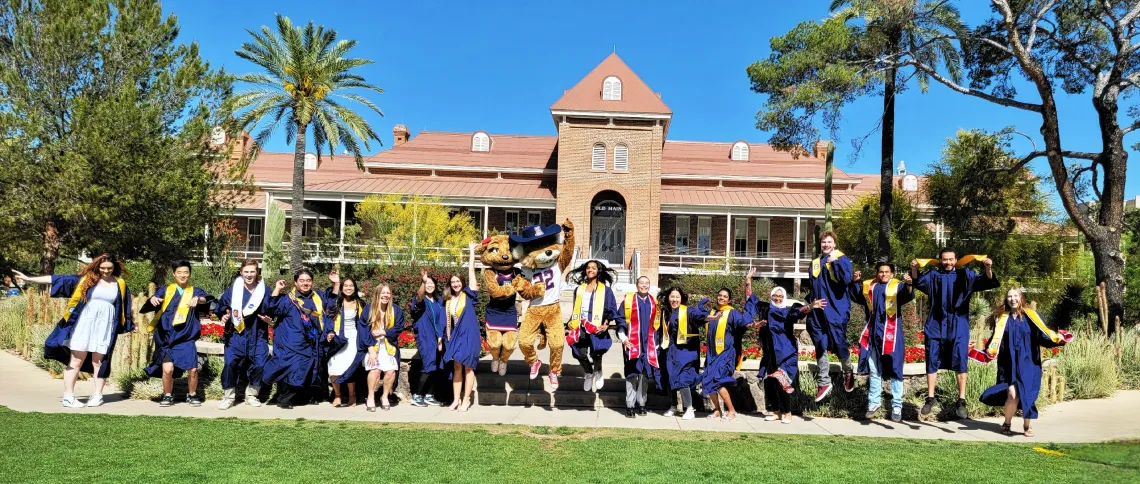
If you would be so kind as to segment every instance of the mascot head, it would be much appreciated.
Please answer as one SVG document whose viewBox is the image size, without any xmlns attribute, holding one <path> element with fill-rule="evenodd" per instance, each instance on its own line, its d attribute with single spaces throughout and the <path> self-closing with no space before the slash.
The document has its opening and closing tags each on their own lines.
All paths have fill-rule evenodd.
<svg viewBox="0 0 1140 484">
<path fill-rule="evenodd" d="M 519 262 L 525 267 L 535 269 L 544 269 L 550 267 L 558 262 L 564 248 L 563 244 L 564 240 L 562 225 L 553 224 L 548 226 L 532 225 L 523 228 L 518 235 L 514 235 L 510 237 L 512 243 L 516 245 Z"/>
<path fill-rule="evenodd" d="M 518 260 L 518 254 L 512 250 L 512 245 L 510 239 L 507 235 L 495 235 L 486 238 L 477 246 L 475 250 L 481 261 L 485 266 L 493 268 L 497 270 L 504 270 L 513 266 Z"/>
</svg>

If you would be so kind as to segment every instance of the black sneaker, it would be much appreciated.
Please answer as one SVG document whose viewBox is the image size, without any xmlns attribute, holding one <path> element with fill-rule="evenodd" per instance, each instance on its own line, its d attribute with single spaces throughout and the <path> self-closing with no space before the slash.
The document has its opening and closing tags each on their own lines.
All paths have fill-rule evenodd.
<svg viewBox="0 0 1140 484">
<path fill-rule="evenodd" d="M 955 410 L 956 416 L 960 419 L 967 419 L 968 417 L 966 402 L 964 398 L 959 398 L 955 405 Z"/>
<path fill-rule="evenodd" d="M 160 407 L 168 407 L 172 406 L 174 402 L 173 398 L 171 394 L 164 394 L 161 398 L 159 403 Z"/>
<path fill-rule="evenodd" d="M 934 405 L 935 405 L 936 401 L 934 397 L 927 397 L 923 406 L 921 407 L 920 412 L 921 415 L 929 415 L 932 411 Z"/>
<path fill-rule="evenodd" d="M 189 405 L 194 407 L 198 407 L 202 405 L 202 401 L 198 397 L 196 394 L 188 394 L 186 400 Z"/>
<path fill-rule="evenodd" d="M 634 408 L 627 408 L 626 411 L 626 417 L 629 418 L 635 418 L 636 416 L 636 412 Z"/>
<path fill-rule="evenodd" d="M 637 414 L 641 416 L 646 416 L 648 413 L 645 407 L 641 406 L 637 406 Z"/>
</svg>

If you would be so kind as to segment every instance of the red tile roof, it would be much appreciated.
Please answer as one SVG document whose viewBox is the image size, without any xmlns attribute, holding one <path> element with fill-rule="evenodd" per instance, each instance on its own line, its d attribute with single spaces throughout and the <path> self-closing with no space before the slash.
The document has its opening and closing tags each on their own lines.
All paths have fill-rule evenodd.
<svg viewBox="0 0 1140 484">
<path fill-rule="evenodd" d="M 293 153 L 262 152 L 251 164 L 247 172 L 252 178 L 254 182 L 267 183 L 292 183 L 292 174 L 294 157 Z M 362 174 L 357 168 L 352 155 L 338 155 L 331 157 L 326 154 L 321 157 L 321 162 L 316 170 L 305 170 L 306 184 L 310 183 L 340 179 L 349 176 Z"/>
<path fill-rule="evenodd" d="M 490 152 L 471 152 L 473 133 L 437 132 L 424 131 L 419 133 L 404 144 L 379 153 L 365 160 L 366 164 L 371 162 L 427 165 L 543 169 L 557 169 L 555 150 L 557 143 L 557 136 L 498 135 L 488 134 L 491 140 Z"/>
<path fill-rule="evenodd" d="M 749 157 L 747 161 L 729 159 L 734 143 L 677 141 L 666 141 L 662 151 L 662 175 L 721 175 L 767 177 L 812 178 L 823 178 L 825 171 L 825 161 L 811 156 L 801 156 L 794 158 L 790 153 L 777 151 L 770 145 L 749 143 Z M 838 168 L 833 168 L 833 178 L 838 179 L 848 179 L 853 178 Z"/>
<path fill-rule="evenodd" d="M 705 187 L 686 187 L 662 186 L 661 205 L 706 205 L 743 207 L 820 209 L 824 204 L 823 191 L 774 190 L 770 189 L 765 190 L 757 189 Z M 836 191 L 833 195 L 833 206 L 837 209 L 848 206 L 860 198 L 861 194 L 844 191 Z"/>
<path fill-rule="evenodd" d="M 624 112 L 629 113 L 673 114 L 670 109 L 629 67 L 617 54 L 613 53 L 604 60 L 551 106 L 550 110 Z M 610 76 L 616 76 L 621 82 L 621 100 L 602 100 L 603 81 Z"/>
<path fill-rule="evenodd" d="M 306 191 L 328 191 L 344 193 L 389 193 L 416 194 L 432 196 L 555 200 L 555 195 L 548 182 L 540 180 L 490 179 L 479 179 L 438 176 L 434 177 L 424 176 L 364 175 L 338 181 L 310 184 L 306 186 Z"/>
</svg>

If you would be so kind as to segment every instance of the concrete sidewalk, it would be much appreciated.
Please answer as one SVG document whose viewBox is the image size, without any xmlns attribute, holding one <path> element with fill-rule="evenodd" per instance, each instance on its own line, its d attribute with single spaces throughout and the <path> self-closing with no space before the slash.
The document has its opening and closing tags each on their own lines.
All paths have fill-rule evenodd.
<svg viewBox="0 0 1140 484">
<path fill-rule="evenodd" d="M 1034 423 L 1035 438 L 1029 439 L 1021 436 L 1007 437 L 999 434 L 1001 418 L 947 422 L 923 422 L 905 421 L 898 424 L 884 420 L 864 421 L 828 418 L 794 417 L 792 423 L 766 422 L 753 415 L 741 415 L 733 423 L 706 419 L 699 413 L 697 419 L 688 421 L 655 413 L 629 420 L 620 409 L 598 408 L 567 409 L 533 406 L 473 406 L 469 412 L 455 412 L 443 407 L 417 408 L 407 404 L 398 405 L 387 411 L 367 412 L 362 404 L 351 408 L 335 408 L 327 404 L 283 410 L 271 405 L 258 408 L 241 405 L 226 411 L 217 410 L 217 401 L 209 401 L 196 409 L 179 400 L 173 407 L 161 408 L 155 402 L 124 399 L 110 383 L 104 405 L 96 408 L 68 409 L 59 404 L 62 382 L 14 355 L 0 351 L 0 405 L 22 412 L 75 413 L 196 417 L 201 418 L 290 419 L 409 422 L 453 424 L 506 424 L 540 426 L 595 427 L 788 434 L 830 435 L 1012 442 L 1092 442 L 1119 439 L 1140 439 L 1140 391 L 1123 391 L 1108 399 L 1065 402 L 1048 407 Z M 77 396 L 84 401 L 93 386 L 90 381 L 77 384 Z M 1021 418 L 1014 418 L 1014 430 L 1021 429 Z"/>
</svg>

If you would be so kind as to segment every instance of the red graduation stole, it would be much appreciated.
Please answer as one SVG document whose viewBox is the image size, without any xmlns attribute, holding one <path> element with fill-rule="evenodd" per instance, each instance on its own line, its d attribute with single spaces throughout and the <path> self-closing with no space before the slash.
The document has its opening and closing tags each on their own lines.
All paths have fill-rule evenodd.
<svg viewBox="0 0 1140 484">
<path fill-rule="evenodd" d="M 885 288 L 886 320 L 884 329 L 882 354 L 887 355 L 893 353 L 896 344 L 897 322 L 897 296 L 900 280 L 892 279 Z M 864 281 L 862 290 L 868 303 L 867 322 L 860 338 L 860 347 L 869 348 L 870 325 L 874 310 L 874 288 L 880 284 L 875 281 Z"/>
<path fill-rule="evenodd" d="M 630 326 L 630 337 L 631 346 L 628 351 L 630 360 L 639 358 L 642 351 L 640 339 L 640 321 L 641 317 L 636 299 L 636 294 L 626 294 L 625 299 L 625 317 Z M 649 297 L 651 312 L 650 318 L 653 327 L 648 336 L 646 352 L 648 361 L 652 367 L 659 368 L 656 348 L 655 333 L 660 327 L 660 322 L 657 316 L 657 303 L 653 297 Z"/>
</svg>

